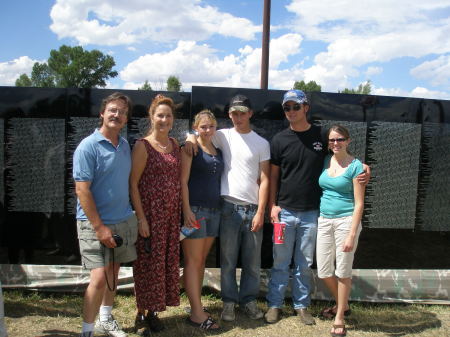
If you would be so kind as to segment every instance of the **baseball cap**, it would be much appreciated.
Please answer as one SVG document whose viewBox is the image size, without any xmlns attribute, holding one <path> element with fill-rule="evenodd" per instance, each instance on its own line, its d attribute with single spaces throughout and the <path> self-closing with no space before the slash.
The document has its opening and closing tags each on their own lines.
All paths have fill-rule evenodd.
<svg viewBox="0 0 450 337">
<path fill-rule="evenodd" d="M 305 94 L 302 90 L 298 90 L 294 89 L 286 92 L 284 95 L 282 104 L 284 105 L 286 102 L 291 101 L 295 102 L 299 104 L 308 104 L 308 102 L 307 98 Z"/>
<path fill-rule="evenodd" d="M 235 96 L 230 100 L 229 108 L 229 112 L 235 111 L 239 111 L 246 112 L 250 110 L 251 110 L 251 105 L 250 101 L 246 96 L 239 94 Z"/>
</svg>

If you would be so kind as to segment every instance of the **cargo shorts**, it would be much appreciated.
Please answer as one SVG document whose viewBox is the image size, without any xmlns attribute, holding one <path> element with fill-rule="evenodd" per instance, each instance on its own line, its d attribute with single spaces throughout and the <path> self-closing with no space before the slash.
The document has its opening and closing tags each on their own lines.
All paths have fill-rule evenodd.
<svg viewBox="0 0 450 337">
<path fill-rule="evenodd" d="M 125 263 L 134 261 L 137 257 L 135 245 L 138 232 L 137 219 L 134 213 L 128 219 L 116 224 L 107 224 L 106 226 L 112 230 L 113 234 L 117 234 L 123 238 L 123 243 L 121 247 L 110 249 L 101 244 L 101 243 L 97 238 L 96 233 L 89 221 L 77 220 L 77 227 L 81 258 L 83 268 L 90 270 L 103 267 L 114 261 L 116 263 Z"/>
</svg>

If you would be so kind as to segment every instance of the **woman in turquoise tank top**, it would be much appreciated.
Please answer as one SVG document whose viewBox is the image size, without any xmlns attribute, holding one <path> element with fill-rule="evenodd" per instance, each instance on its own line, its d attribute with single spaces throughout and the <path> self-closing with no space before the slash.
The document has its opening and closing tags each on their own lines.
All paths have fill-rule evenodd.
<svg viewBox="0 0 450 337">
<path fill-rule="evenodd" d="M 323 171 L 319 179 L 319 184 L 323 191 L 320 204 L 320 216 L 318 222 L 317 245 L 316 251 L 318 276 L 322 279 L 336 301 L 336 306 L 324 309 L 321 315 L 327 318 L 334 318 L 334 323 L 331 332 L 331 336 L 345 336 L 346 332 L 344 320 L 344 316 L 348 316 L 350 312 L 348 301 L 351 289 L 352 268 L 354 253 L 356 249 L 361 228 L 361 221 L 364 204 L 365 185 L 358 182 L 356 177 L 363 172 L 363 164 L 346 150 L 351 140 L 347 129 L 339 125 L 333 125 L 328 132 L 328 147 L 331 153 L 325 159 Z"/>
</svg>

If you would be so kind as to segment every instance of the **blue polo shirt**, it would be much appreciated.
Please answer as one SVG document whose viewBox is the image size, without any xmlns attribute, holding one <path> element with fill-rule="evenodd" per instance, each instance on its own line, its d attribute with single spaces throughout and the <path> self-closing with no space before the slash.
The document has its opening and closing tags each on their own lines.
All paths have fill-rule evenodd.
<svg viewBox="0 0 450 337">
<path fill-rule="evenodd" d="M 125 220 L 132 215 L 132 210 L 129 198 L 129 179 L 131 168 L 131 161 L 130 148 L 128 142 L 120 136 L 117 148 L 96 129 L 91 135 L 82 140 L 74 152 L 73 161 L 73 177 L 75 181 L 91 182 L 90 189 L 94 199 L 99 216 L 105 224 L 115 224 Z M 76 218 L 79 220 L 88 220 L 80 204 L 79 200 L 77 200 L 77 213 Z"/>
</svg>

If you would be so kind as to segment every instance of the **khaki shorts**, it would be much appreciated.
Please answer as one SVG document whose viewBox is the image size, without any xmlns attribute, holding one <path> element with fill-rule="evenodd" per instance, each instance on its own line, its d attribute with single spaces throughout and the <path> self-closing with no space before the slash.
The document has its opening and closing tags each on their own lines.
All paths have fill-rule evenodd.
<svg viewBox="0 0 450 337">
<path fill-rule="evenodd" d="M 354 258 L 354 254 L 357 248 L 359 235 L 361 231 L 361 223 L 359 226 L 355 239 L 354 247 L 352 252 L 342 252 L 342 247 L 351 228 L 352 216 L 331 219 L 320 216 L 318 220 L 318 225 L 316 251 L 317 271 L 319 278 L 327 278 L 335 275 L 339 278 L 352 278 L 352 267 Z M 336 260 L 336 268 L 334 263 Z"/>
<path fill-rule="evenodd" d="M 110 228 L 114 234 L 117 234 L 123 238 L 123 243 L 121 247 L 110 249 L 102 245 L 96 236 L 96 234 L 90 222 L 78 220 L 77 225 L 78 235 L 82 265 L 86 269 L 92 269 L 101 268 L 113 261 L 117 263 L 133 262 L 137 257 L 135 245 L 137 238 L 138 231 L 137 224 L 137 218 L 134 214 L 124 221 L 116 224 L 105 225 Z"/>
</svg>

